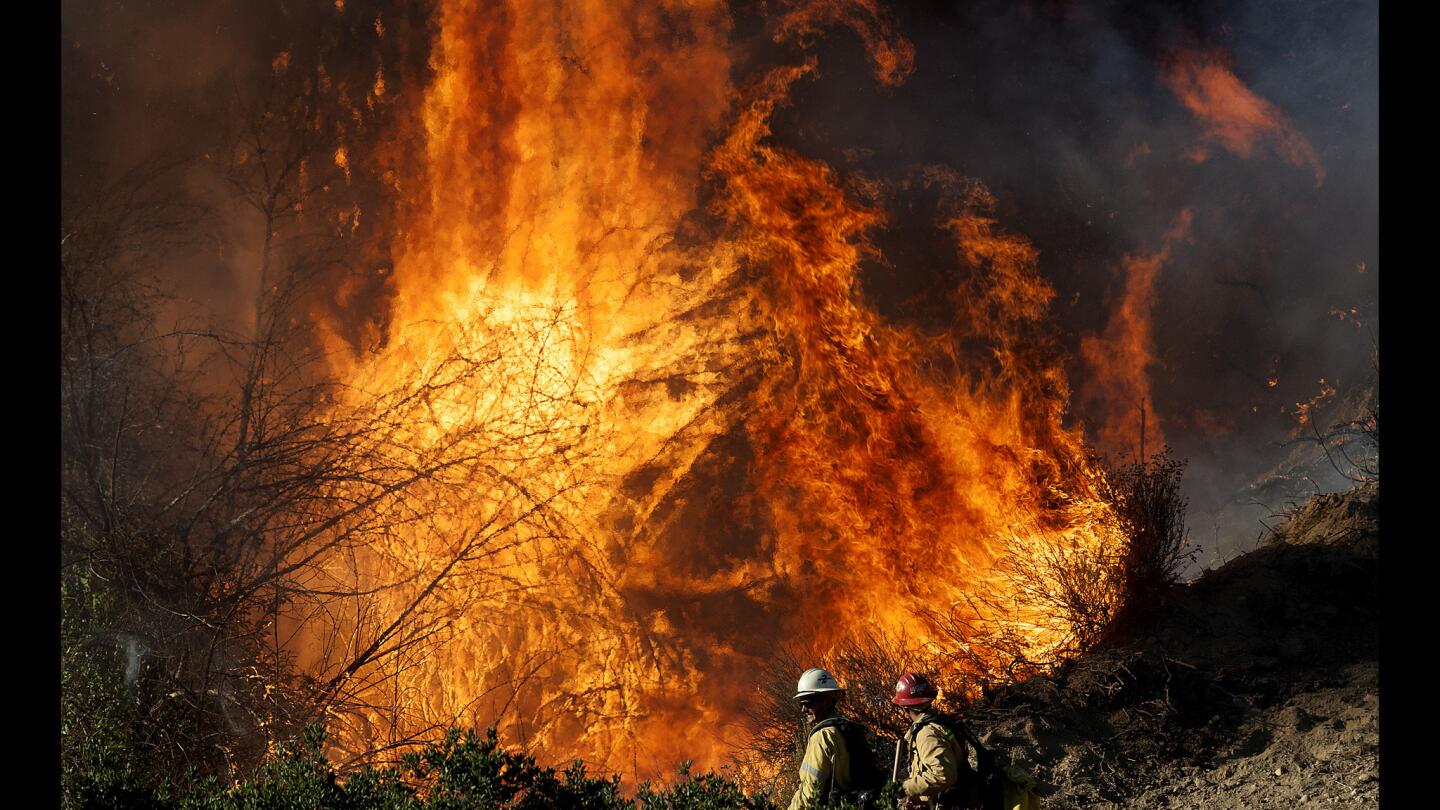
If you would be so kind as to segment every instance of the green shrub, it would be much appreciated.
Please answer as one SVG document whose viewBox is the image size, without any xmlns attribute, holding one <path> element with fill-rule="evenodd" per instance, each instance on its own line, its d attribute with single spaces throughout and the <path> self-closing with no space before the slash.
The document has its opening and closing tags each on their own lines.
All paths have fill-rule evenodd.
<svg viewBox="0 0 1440 810">
<path fill-rule="evenodd" d="M 119 605 L 111 587 L 78 564 L 61 570 L 61 781 L 63 806 L 76 808 L 107 807 L 164 807 L 161 781 L 144 748 L 137 745 L 133 730 L 138 722 L 136 702 L 127 683 L 124 641 L 109 628 Z"/>
<path fill-rule="evenodd" d="M 763 810 L 774 806 L 766 799 L 758 797 L 747 797 L 738 784 L 731 780 L 712 773 L 694 775 L 690 773 L 691 763 L 685 762 L 678 771 L 678 778 L 674 784 L 655 786 L 648 782 L 640 784 L 634 806 L 639 810 L 724 810 L 728 808 L 744 808 L 748 810 Z"/>
<path fill-rule="evenodd" d="M 86 771 L 67 781 L 67 805 L 79 807 L 129 807 L 175 810 L 543 810 L 550 808 L 589 810 L 769 810 L 774 807 L 767 799 L 748 797 L 733 780 L 713 773 L 692 774 L 687 763 L 672 784 L 641 783 L 633 800 L 622 795 L 620 776 L 592 777 L 578 760 L 561 771 L 537 764 L 533 756 L 504 750 L 493 728 L 482 734 L 452 729 L 439 740 L 405 756 L 397 766 L 365 768 L 342 779 L 324 753 L 326 733 L 319 725 L 307 728 L 300 738 L 282 746 L 247 778 L 231 786 L 214 777 L 193 777 L 179 789 L 120 759 L 95 759 Z"/>
<path fill-rule="evenodd" d="M 417 798 L 415 790 L 404 783 L 393 769 L 366 769 L 343 783 L 323 752 L 325 733 L 318 725 L 307 728 L 300 739 L 281 746 L 276 755 L 263 763 L 251 777 L 234 786 L 225 786 L 213 777 L 190 784 L 187 794 L 177 803 L 180 810 L 359 810 L 397 810 L 425 807 Z"/>
<path fill-rule="evenodd" d="M 499 745 L 495 730 L 491 727 L 482 738 L 472 732 L 449 731 L 441 741 L 427 746 L 420 754 L 406 757 L 403 767 L 407 778 L 414 783 L 428 786 L 427 801 L 421 806 L 434 810 L 468 808 L 503 808 L 507 810 L 528 810 L 555 807 L 570 807 L 585 810 L 602 810 L 631 807 L 619 792 L 619 776 L 606 779 L 587 776 L 582 763 L 577 761 L 558 774 L 554 769 L 537 765 L 532 756 L 504 751 Z"/>
</svg>

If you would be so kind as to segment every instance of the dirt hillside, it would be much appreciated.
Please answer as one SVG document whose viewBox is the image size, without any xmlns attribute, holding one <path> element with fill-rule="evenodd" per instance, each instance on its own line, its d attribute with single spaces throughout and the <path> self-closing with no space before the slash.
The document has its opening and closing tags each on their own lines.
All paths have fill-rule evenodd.
<svg viewBox="0 0 1440 810">
<path fill-rule="evenodd" d="M 1378 484 L 1316 497 L 1290 517 L 1264 546 L 1176 590 L 1169 604 L 1157 608 L 1154 624 L 1140 636 L 1083 658 L 1054 679 L 1038 679 L 998 691 L 970 711 L 970 724 L 988 744 L 1026 765 L 1041 779 L 1046 808 L 1140 808 L 1371 807 L 1378 806 L 1378 755 L 1379 541 Z"/>
</svg>

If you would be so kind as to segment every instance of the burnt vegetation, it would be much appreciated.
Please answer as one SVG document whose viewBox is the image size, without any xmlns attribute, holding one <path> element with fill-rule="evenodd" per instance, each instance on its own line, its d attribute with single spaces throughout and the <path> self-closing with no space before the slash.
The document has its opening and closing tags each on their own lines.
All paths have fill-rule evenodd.
<svg viewBox="0 0 1440 810">
<path fill-rule="evenodd" d="M 1198 549 L 1190 543 L 1185 523 L 1186 501 L 1181 491 L 1185 462 L 1174 458 L 1167 448 L 1143 461 L 1096 462 L 1106 472 L 1097 485 L 1098 500 L 1109 509 L 1100 519 L 1110 530 L 1108 542 L 1090 546 L 1067 532 L 1044 536 L 1038 545 L 1014 537 L 997 562 L 998 586 L 967 594 L 948 611 L 934 611 L 929 617 L 952 644 L 938 655 L 955 669 L 975 674 L 968 685 L 972 694 L 987 694 L 992 688 L 1053 674 L 1079 655 L 1142 630 L 1153 611 L 1163 606 Z M 1041 614 L 1064 634 L 1057 644 L 1038 656 L 1025 632 L 1011 623 L 975 627 L 966 617 L 977 614 L 1005 615 L 1016 599 L 1042 608 Z"/>
<path fill-rule="evenodd" d="M 1165 604 L 1172 589 L 1187 564 L 1193 562 L 1197 550 L 1189 544 L 1185 523 L 1186 501 L 1180 490 L 1185 463 L 1172 457 L 1168 448 L 1151 459 L 1116 466 L 1102 483 L 1101 497 L 1112 505 L 1127 542 L 1122 553 L 1110 563 L 1114 566 L 1113 579 L 1118 585 L 1120 595 L 1115 609 L 1103 624 L 1090 623 L 1091 642 L 1110 637 L 1120 637 L 1144 629 L 1145 616 Z"/>
</svg>

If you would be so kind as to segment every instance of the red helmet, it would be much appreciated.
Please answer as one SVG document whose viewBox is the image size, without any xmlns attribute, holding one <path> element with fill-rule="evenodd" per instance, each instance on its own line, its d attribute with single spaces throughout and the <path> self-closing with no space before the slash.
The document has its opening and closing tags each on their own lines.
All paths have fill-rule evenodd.
<svg viewBox="0 0 1440 810">
<path fill-rule="evenodd" d="M 930 703 L 939 695 L 935 686 L 923 675 L 907 671 L 899 680 L 896 685 L 893 703 L 902 706 L 916 706 Z"/>
</svg>

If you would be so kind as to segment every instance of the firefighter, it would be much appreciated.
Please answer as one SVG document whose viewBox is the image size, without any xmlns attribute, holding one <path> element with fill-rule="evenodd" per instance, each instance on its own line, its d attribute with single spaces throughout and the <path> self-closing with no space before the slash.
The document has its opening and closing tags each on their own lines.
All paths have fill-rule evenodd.
<svg viewBox="0 0 1440 810">
<path fill-rule="evenodd" d="M 850 789 L 850 759 L 840 722 L 825 722 L 839 719 L 835 708 L 845 693 L 831 673 L 821 668 L 810 668 L 803 673 L 797 684 L 797 694 L 792 698 L 798 703 L 803 716 L 812 729 L 799 772 L 799 784 L 787 810 L 800 810 L 813 800 L 824 806 L 833 793 Z"/>
<path fill-rule="evenodd" d="M 931 681 L 919 673 L 906 673 L 897 681 L 893 703 L 905 709 L 913 723 L 904 738 L 910 753 L 907 777 L 901 784 L 906 799 L 901 807 L 945 809 L 975 807 L 978 799 L 975 779 L 969 765 L 966 746 L 953 729 L 951 719 L 934 711 L 932 704 L 939 692 Z"/>
</svg>

